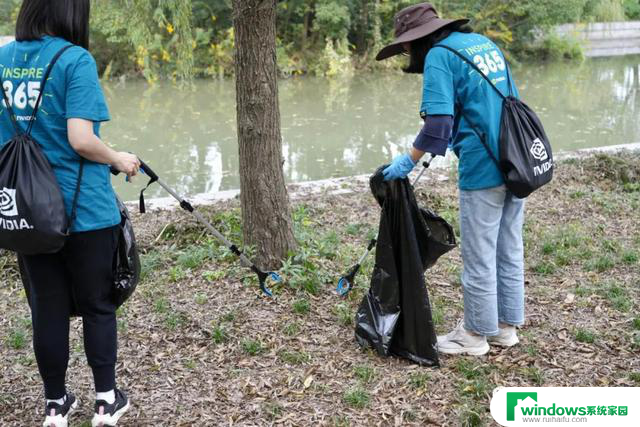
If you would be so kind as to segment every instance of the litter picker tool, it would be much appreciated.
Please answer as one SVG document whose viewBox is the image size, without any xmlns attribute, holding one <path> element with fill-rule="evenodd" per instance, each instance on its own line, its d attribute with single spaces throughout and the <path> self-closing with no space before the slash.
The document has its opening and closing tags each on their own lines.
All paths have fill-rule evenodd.
<svg viewBox="0 0 640 427">
<path fill-rule="evenodd" d="M 267 285 L 267 281 L 270 280 L 276 283 L 283 281 L 281 276 L 275 272 L 269 271 L 264 271 L 256 266 L 238 247 L 231 242 L 220 232 L 199 212 L 190 203 L 162 181 L 156 173 L 144 162 L 140 159 L 140 168 L 143 173 L 147 175 L 150 179 L 147 185 L 140 193 L 140 212 L 145 214 L 146 210 L 144 199 L 144 191 L 155 182 L 159 185 L 180 203 L 180 207 L 184 210 L 190 213 L 202 224 L 220 241 L 234 254 L 239 258 L 243 265 L 249 268 L 257 275 L 262 292 L 271 298 L 273 294 Z"/>
<path fill-rule="evenodd" d="M 377 236 L 369 242 L 366 250 L 355 265 L 353 265 L 347 273 L 339 279 L 336 290 L 340 296 L 344 297 L 352 290 L 355 278 L 360 270 L 362 265 L 368 256 L 375 247 L 377 243 Z M 422 170 L 413 183 L 414 188 L 431 164 L 436 155 L 432 155 L 428 161 L 424 161 Z"/>
</svg>

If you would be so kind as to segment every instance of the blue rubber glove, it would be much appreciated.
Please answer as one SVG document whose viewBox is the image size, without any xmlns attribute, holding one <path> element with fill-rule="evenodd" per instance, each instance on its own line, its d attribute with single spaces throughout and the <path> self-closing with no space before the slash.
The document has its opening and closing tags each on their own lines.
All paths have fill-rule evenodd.
<svg viewBox="0 0 640 427">
<path fill-rule="evenodd" d="M 413 160 L 409 154 L 404 154 L 395 158 L 391 164 L 383 172 L 385 182 L 398 179 L 405 179 L 414 168 L 416 164 Z"/>
</svg>

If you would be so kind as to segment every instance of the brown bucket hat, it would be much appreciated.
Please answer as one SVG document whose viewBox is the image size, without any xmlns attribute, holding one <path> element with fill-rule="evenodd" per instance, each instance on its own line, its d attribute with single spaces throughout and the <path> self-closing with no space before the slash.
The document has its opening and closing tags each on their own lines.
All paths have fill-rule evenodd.
<svg viewBox="0 0 640 427">
<path fill-rule="evenodd" d="M 395 35 L 396 39 L 389 45 L 383 48 L 377 55 L 376 60 L 380 61 L 402 53 L 404 52 L 403 43 L 414 41 L 429 35 L 444 27 L 454 23 L 460 23 L 465 24 L 470 21 L 467 19 L 440 19 L 434 6 L 429 3 L 421 3 L 404 9 L 397 13 L 394 19 L 395 23 Z"/>
</svg>

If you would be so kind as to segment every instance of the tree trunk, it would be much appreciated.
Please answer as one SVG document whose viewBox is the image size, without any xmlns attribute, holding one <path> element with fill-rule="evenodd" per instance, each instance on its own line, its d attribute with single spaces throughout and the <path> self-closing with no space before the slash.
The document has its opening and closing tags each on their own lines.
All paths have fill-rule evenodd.
<svg viewBox="0 0 640 427">
<path fill-rule="evenodd" d="M 241 201 L 243 222 L 244 243 L 255 247 L 259 266 L 266 269 L 277 269 L 290 250 L 296 247 L 292 224 L 288 195 L 284 180 L 277 79 L 276 46 L 276 0 L 233 0 L 233 7 L 236 47 L 235 66 L 236 70 L 237 114 L 240 168 Z"/>
</svg>

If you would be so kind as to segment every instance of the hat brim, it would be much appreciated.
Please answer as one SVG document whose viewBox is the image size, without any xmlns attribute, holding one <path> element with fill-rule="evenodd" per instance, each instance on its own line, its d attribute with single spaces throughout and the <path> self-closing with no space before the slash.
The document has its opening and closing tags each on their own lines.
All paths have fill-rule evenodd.
<svg viewBox="0 0 640 427">
<path fill-rule="evenodd" d="M 392 42 L 381 50 L 376 57 L 376 61 L 381 61 L 402 53 L 406 51 L 402 45 L 404 43 L 408 43 L 427 36 L 437 31 L 442 28 L 455 23 L 466 24 L 470 22 L 470 19 L 434 19 L 426 24 L 415 28 L 406 32 Z"/>
</svg>

